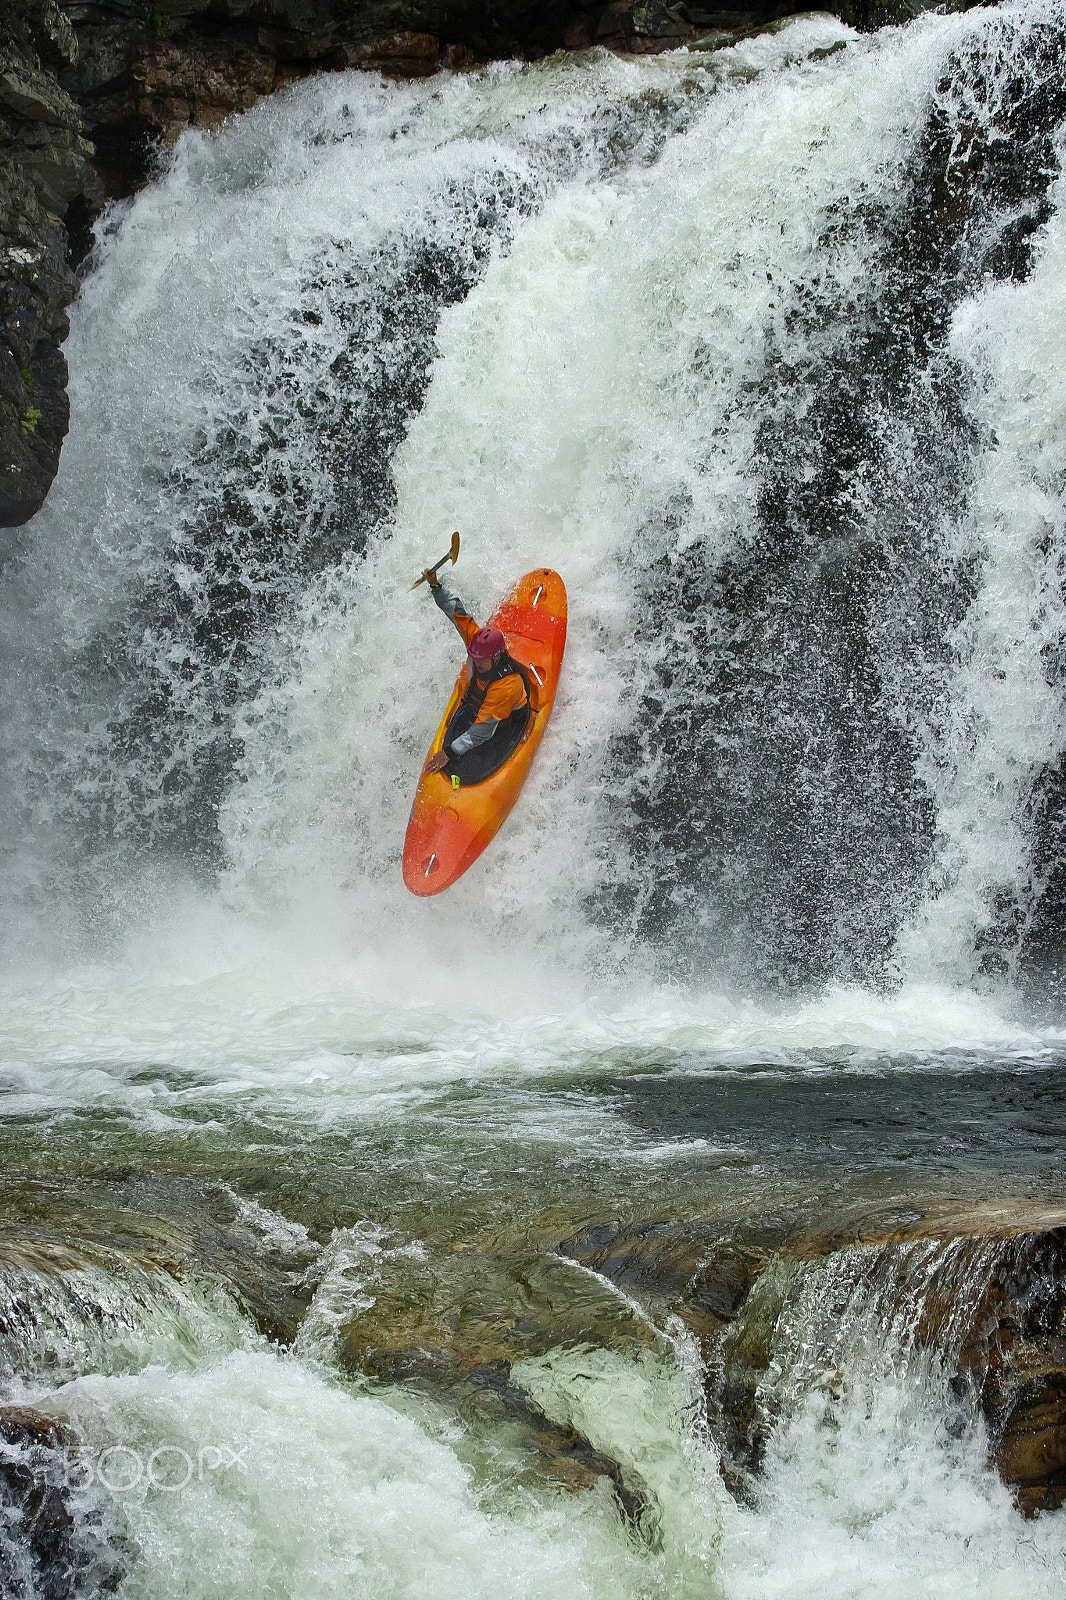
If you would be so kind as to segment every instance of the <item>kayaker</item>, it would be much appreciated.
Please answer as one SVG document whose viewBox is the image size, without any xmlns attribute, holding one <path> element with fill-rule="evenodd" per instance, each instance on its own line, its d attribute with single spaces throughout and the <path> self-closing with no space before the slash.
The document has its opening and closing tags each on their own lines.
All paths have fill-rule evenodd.
<svg viewBox="0 0 1066 1600">
<path fill-rule="evenodd" d="M 453 621 L 467 647 L 470 680 L 462 702 L 448 725 L 441 751 L 429 758 L 423 771 L 433 774 L 449 768 L 461 781 L 476 782 L 490 775 L 515 750 L 528 723 L 531 699 L 529 678 L 524 668 L 507 653 L 505 635 L 495 627 L 481 627 L 466 610 L 460 599 L 443 585 L 433 569 L 426 568 L 422 575 L 431 588 L 436 605 Z M 492 740 L 491 748 L 481 749 L 477 761 L 465 759 Z"/>
</svg>

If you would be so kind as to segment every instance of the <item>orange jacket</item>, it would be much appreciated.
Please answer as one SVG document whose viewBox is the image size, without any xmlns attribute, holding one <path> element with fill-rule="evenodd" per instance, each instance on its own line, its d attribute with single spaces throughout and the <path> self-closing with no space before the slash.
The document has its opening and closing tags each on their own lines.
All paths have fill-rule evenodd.
<svg viewBox="0 0 1066 1600">
<path fill-rule="evenodd" d="M 520 674 L 513 673 L 490 684 L 471 729 L 457 739 L 452 746 L 454 754 L 460 754 L 489 738 L 497 726 L 528 700 L 524 682 Z M 439 583 L 432 591 L 436 603 L 453 621 L 467 646 L 480 629 L 480 624 L 467 612 L 460 599 L 445 587 L 443 583 Z M 473 673 L 468 661 L 468 679 L 472 679 Z M 470 737 L 476 727 L 478 733 Z"/>
</svg>

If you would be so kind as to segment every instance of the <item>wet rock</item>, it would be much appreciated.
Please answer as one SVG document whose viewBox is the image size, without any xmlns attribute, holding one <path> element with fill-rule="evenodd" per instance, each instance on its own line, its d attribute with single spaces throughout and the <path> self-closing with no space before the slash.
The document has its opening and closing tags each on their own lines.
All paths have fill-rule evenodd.
<svg viewBox="0 0 1066 1600">
<path fill-rule="evenodd" d="M 73 1448 L 77 1441 L 67 1428 L 58 1420 L 33 1407 L 8 1405 L 0 1407 L 0 1437 L 7 1446 L 40 1445 L 50 1448 Z"/>
<path fill-rule="evenodd" d="M 431 76 L 439 69 L 442 54 L 440 42 L 435 35 L 411 30 L 400 30 L 353 44 L 342 45 L 331 56 L 329 65 L 379 72 L 388 77 L 407 79 Z"/>
<path fill-rule="evenodd" d="M 96 163 L 105 191 L 112 196 L 128 195 L 144 181 L 157 148 L 172 146 L 186 127 L 214 128 L 230 114 L 247 109 L 275 86 L 276 64 L 271 56 L 254 48 L 235 48 L 228 42 L 179 43 L 131 31 L 122 54 L 116 57 L 114 34 L 108 34 L 108 66 L 118 69 L 116 75 L 96 83 L 81 96 L 88 128 L 96 148 Z"/>
<path fill-rule="evenodd" d="M 964 1212 L 900 1210 L 835 1217 L 796 1233 L 762 1276 L 735 1323 L 723 1337 L 708 1372 L 722 1439 L 726 1477 L 742 1492 L 745 1478 L 758 1469 L 772 1415 L 760 1407 L 760 1387 L 774 1357 L 778 1321 L 807 1264 L 826 1260 L 859 1244 L 865 1256 L 856 1259 L 856 1285 L 863 1274 L 882 1309 L 885 1327 L 906 1328 L 916 1350 L 938 1351 L 953 1393 L 982 1412 L 988 1427 L 991 1461 L 1027 1516 L 1066 1503 L 1066 1221 L 1059 1210 L 992 1205 Z M 915 1256 L 912 1247 L 925 1241 L 934 1248 Z"/>
<path fill-rule="evenodd" d="M 880 1305 L 886 1325 L 904 1329 L 916 1349 L 938 1351 L 950 1368 L 949 1388 L 987 1421 L 992 1463 L 1026 1515 L 1066 1504 L 1066 1218 L 1055 1208 L 993 1204 L 954 1212 L 943 1207 L 927 1210 L 906 1203 L 878 1208 L 859 1207 L 821 1217 L 609 1223 L 584 1229 L 558 1246 L 560 1250 L 632 1293 L 658 1319 L 677 1315 L 699 1339 L 704 1361 L 709 1416 L 720 1447 L 723 1476 L 732 1492 L 743 1496 L 760 1469 L 767 1440 L 777 1421 L 778 1396 L 766 1389 L 788 1308 L 809 1272 L 863 1246 L 844 1282 L 850 1296 Z M 831 1374 L 823 1380 L 844 1387 L 847 1378 Z"/>
<path fill-rule="evenodd" d="M 67 261 L 67 216 L 72 206 L 97 194 L 95 177 L 89 163 L 93 147 L 82 137 L 80 111 L 57 81 L 56 72 L 76 58 L 77 46 L 70 24 L 54 0 L 8 0 L 0 12 L 0 527 L 18 527 L 39 509 L 54 476 L 69 420 L 66 364 L 60 348 L 68 330 L 66 312 L 78 285 Z"/>
<path fill-rule="evenodd" d="M 654 1542 L 655 1520 L 648 1491 L 638 1475 L 598 1449 L 574 1426 L 550 1419 L 511 1374 L 515 1361 L 554 1350 L 605 1347 L 633 1352 L 664 1346 L 653 1329 L 616 1294 L 560 1261 L 515 1254 L 490 1255 L 468 1248 L 433 1255 L 409 1244 L 384 1241 L 353 1261 L 354 1277 L 344 1301 L 326 1315 L 340 1327 L 338 1355 L 342 1367 L 428 1395 L 448 1405 L 466 1425 L 504 1439 L 535 1475 L 549 1478 L 571 1492 L 589 1490 L 606 1477 L 623 1514 L 646 1542 Z"/>
<path fill-rule="evenodd" d="M 768 1250 L 783 1237 L 789 1225 L 778 1219 L 760 1219 L 744 1223 L 738 1233 L 735 1221 L 675 1221 L 589 1228 L 559 1244 L 558 1250 L 635 1294 L 660 1316 L 677 1315 L 701 1340 L 714 1336 L 734 1318 L 769 1259 Z"/>
<path fill-rule="evenodd" d="M 992 1459 L 1002 1479 L 1015 1488 L 1018 1506 L 1027 1515 L 1066 1504 L 1066 1226 L 1024 1232 L 1003 1239 L 983 1290 L 970 1314 L 958 1365 L 976 1389 L 989 1429 Z M 941 1328 L 952 1313 L 939 1307 Z M 925 1328 L 925 1337 L 935 1336 L 935 1330 Z"/>
<path fill-rule="evenodd" d="M 401 1247 L 383 1250 L 358 1268 L 358 1283 L 366 1306 L 355 1306 L 345 1317 L 341 1354 L 344 1364 L 381 1375 L 412 1371 L 427 1356 L 438 1371 L 463 1372 L 542 1354 L 552 1349 L 597 1346 L 634 1350 L 656 1347 L 661 1340 L 628 1303 L 591 1277 L 556 1259 L 465 1249 L 442 1253 L 410 1255 Z"/>
<path fill-rule="evenodd" d="M 132 1548 L 121 1527 L 121 1515 L 114 1498 L 98 1491 L 95 1496 L 76 1486 L 77 1474 L 70 1471 L 71 1451 L 77 1449 L 78 1439 L 63 1425 L 31 1407 L 0 1406 L 0 1593 L 15 1600 L 66 1600 L 75 1596 L 82 1600 L 115 1593 L 125 1574 Z"/>
<path fill-rule="evenodd" d="M 1055 1369 L 1039 1374 L 1030 1373 L 1025 1382 L 1019 1387 L 1006 1420 L 1001 1426 L 993 1457 L 998 1472 L 1005 1482 L 1015 1486 L 1017 1504 L 1027 1517 L 1044 1510 L 1054 1510 L 1066 1503 L 1066 1356 L 1064 1352 Z"/>
<path fill-rule="evenodd" d="M 83 1182 L 75 1192 L 58 1192 L 41 1183 L 24 1182 L 0 1189 L 0 1273 L 5 1267 L 47 1275 L 98 1267 L 106 1271 L 129 1265 L 152 1274 L 166 1274 L 180 1282 L 187 1278 L 222 1284 L 262 1334 L 284 1345 L 293 1340 L 312 1296 L 304 1275 L 319 1249 L 298 1227 L 287 1231 L 273 1215 L 243 1200 L 225 1185 L 139 1178 Z"/>
<path fill-rule="evenodd" d="M 775 1331 L 787 1297 L 801 1268 L 798 1261 L 777 1257 L 761 1275 L 733 1321 L 711 1347 L 704 1347 L 705 1387 L 709 1420 L 720 1449 L 720 1470 L 730 1492 L 740 1498 L 747 1497 L 751 1481 L 761 1469 L 765 1448 L 774 1420 L 760 1403 L 762 1388 L 772 1363 Z"/>
<path fill-rule="evenodd" d="M 694 39 L 696 31 L 679 6 L 668 7 L 662 4 L 623 4 L 616 1 L 600 9 L 593 26 L 589 27 L 590 41 L 598 46 L 622 53 L 651 54 L 678 48 Z"/>
</svg>

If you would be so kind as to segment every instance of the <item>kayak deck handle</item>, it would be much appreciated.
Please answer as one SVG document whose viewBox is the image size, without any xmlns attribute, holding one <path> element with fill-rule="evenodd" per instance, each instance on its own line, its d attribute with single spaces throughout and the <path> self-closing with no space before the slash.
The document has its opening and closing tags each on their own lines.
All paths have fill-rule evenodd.
<svg viewBox="0 0 1066 1600">
<path fill-rule="evenodd" d="M 529 670 L 532 673 L 540 687 L 544 687 L 544 680 L 540 675 L 535 666 L 530 663 Z"/>
<path fill-rule="evenodd" d="M 424 873 L 424 877 L 428 877 L 438 861 L 435 853 L 430 856 L 430 857 L 426 865 Z"/>
<path fill-rule="evenodd" d="M 538 603 L 540 597 L 544 591 L 544 586 L 540 586 L 537 590 L 532 602 L 532 607 L 535 608 Z"/>
</svg>

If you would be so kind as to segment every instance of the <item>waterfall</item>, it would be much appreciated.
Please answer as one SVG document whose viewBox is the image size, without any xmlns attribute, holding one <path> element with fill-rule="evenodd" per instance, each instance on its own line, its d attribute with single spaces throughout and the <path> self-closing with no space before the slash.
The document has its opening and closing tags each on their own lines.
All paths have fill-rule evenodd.
<svg viewBox="0 0 1066 1600">
<path fill-rule="evenodd" d="M 518 818 L 452 908 L 492 895 L 502 923 L 521 910 L 531 936 L 600 966 L 628 956 L 677 974 L 779 988 L 835 980 L 1016 978 L 1019 957 L 1055 979 L 1058 866 L 1058 502 L 1045 439 L 1054 437 L 1060 38 L 1054 10 L 1037 5 L 921 22 L 865 39 L 820 16 L 713 56 L 682 52 L 638 65 L 596 55 L 392 90 L 346 76 L 293 89 L 216 136 L 189 135 L 156 185 L 106 219 L 72 332 L 74 426 L 57 487 L 8 577 L 9 808 L 20 824 L 7 882 L 24 920 L 43 889 L 99 932 L 188 879 L 224 882 L 236 904 L 281 906 L 317 884 L 402 921 L 393 872 L 410 787 L 448 676 L 451 641 L 403 582 L 459 526 L 466 542 L 457 584 L 484 609 L 524 563 L 557 564 L 574 594 L 566 683 L 548 747 Z"/>
<path fill-rule="evenodd" d="M 1023 1237 L 914 1240 L 845 1249 L 810 1263 L 777 1258 L 760 1280 L 735 1327 L 729 1329 L 711 1376 L 724 1435 L 736 1451 L 734 1465 L 753 1509 L 742 1537 L 785 1551 L 791 1594 L 815 1594 L 819 1581 L 867 1582 L 871 1561 L 887 1560 L 884 1594 L 903 1594 L 930 1565 L 951 1572 L 960 1594 L 982 1584 L 1010 1513 L 1005 1488 L 985 1469 L 999 1419 L 987 1396 L 1012 1396 L 1012 1366 L 1027 1350 L 1015 1334 L 1026 1277 L 1040 1278 L 1040 1243 Z M 1050 1520 L 1037 1527 L 1027 1556 L 1028 1578 L 1042 1593 L 1056 1564 L 1058 1531 Z M 1048 1309 L 1057 1302 L 1046 1280 L 1034 1297 Z M 758 1592 L 747 1573 L 740 1593 Z"/>
<path fill-rule="evenodd" d="M 185 139 L 160 183 L 106 219 L 72 334 L 74 424 L 57 490 L 29 535 L 33 547 L 8 576 L 9 808 L 22 824 L 11 889 L 31 901 L 45 880 L 67 905 L 81 887 L 98 927 L 146 864 L 209 877 L 226 857 L 216 821 L 240 767 L 250 718 L 300 670 L 302 630 L 317 574 L 344 571 L 359 585 L 359 557 L 389 535 L 395 499 L 389 460 L 426 391 L 441 308 L 462 299 L 517 230 L 561 185 L 597 181 L 618 165 L 646 165 L 704 88 L 694 72 L 670 72 L 652 93 L 640 71 L 607 60 L 539 74 L 504 66 L 487 76 L 396 92 L 353 74 L 277 98 L 223 137 Z"/>
</svg>

